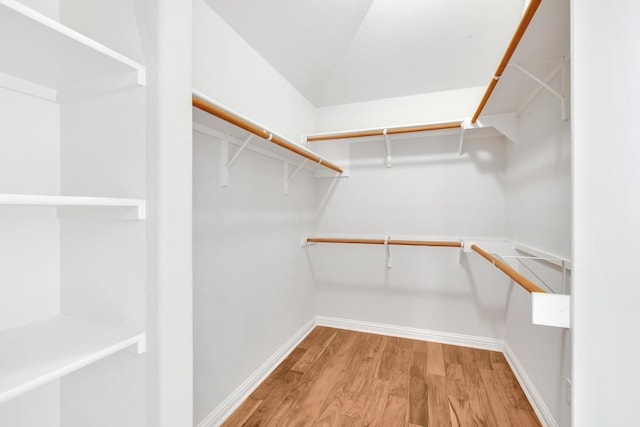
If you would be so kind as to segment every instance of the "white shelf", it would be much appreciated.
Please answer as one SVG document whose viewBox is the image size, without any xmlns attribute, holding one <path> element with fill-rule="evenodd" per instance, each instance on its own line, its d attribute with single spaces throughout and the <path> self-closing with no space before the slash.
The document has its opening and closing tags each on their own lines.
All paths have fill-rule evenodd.
<svg viewBox="0 0 640 427">
<path fill-rule="evenodd" d="M 570 6 L 568 0 L 556 0 L 552 1 L 542 1 L 529 26 L 510 61 L 510 64 L 519 64 L 542 80 L 547 80 L 551 72 L 560 64 L 559 60 L 564 57 L 568 59 L 570 50 Z M 519 113 L 542 89 L 540 85 L 524 74 L 510 65 L 503 74 L 483 111 L 483 115 L 488 115 L 506 113 Z M 558 72 L 557 80 L 561 73 Z M 560 89 L 558 84 L 555 89 Z"/>
<path fill-rule="evenodd" d="M 0 332 L 0 404 L 26 392 L 107 357 L 117 352 L 136 345 L 138 353 L 144 352 L 145 334 L 64 316 L 59 316 L 51 319 L 40 321 L 30 325 Z"/>
<path fill-rule="evenodd" d="M 68 206 L 87 207 L 135 207 L 138 212 L 138 219 L 145 219 L 145 200 L 141 199 L 112 198 L 94 197 L 63 196 L 41 195 L 15 194 L 6 194 L 0 193 L 0 205 L 35 206 L 43 206 L 64 207 Z"/>
<path fill-rule="evenodd" d="M 43 86 L 56 90 L 69 89 L 80 87 L 122 76 L 134 74 L 136 84 L 144 84 L 144 66 L 40 13 L 29 8 L 14 0 L 0 0 L 0 27 L 3 35 L 0 39 L 0 72 Z"/>
</svg>

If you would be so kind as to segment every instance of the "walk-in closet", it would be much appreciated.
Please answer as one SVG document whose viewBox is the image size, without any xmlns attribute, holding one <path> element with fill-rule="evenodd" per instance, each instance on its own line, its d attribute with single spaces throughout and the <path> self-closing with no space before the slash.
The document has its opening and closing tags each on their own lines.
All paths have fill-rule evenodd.
<svg viewBox="0 0 640 427">
<path fill-rule="evenodd" d="M 633 405 L 640 345 L 633 338 L 640 320 L 633 256 L 640 234 L 638 196 L 640 152 L 631 124 L 639 111 L 638 2 L 591 0 L 466 0 L 453 2 L 404 0 L 238 0 L 0 0 L 0 427 L 476 426 L 632 426 L 640 422 Z"/>
</svg>

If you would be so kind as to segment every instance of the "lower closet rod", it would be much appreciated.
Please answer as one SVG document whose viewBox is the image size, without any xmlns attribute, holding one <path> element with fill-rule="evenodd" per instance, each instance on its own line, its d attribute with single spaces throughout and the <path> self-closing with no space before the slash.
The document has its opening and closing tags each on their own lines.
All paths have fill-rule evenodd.
<svg viewBox="0 0 640 427">
<path fill-rule="evenodd" d="M 542 289 L 505 263 L 472 243 L 471 248 L 473 250 L 490 262 L 526 290 L 531 293 L 533 292 L 544 293 Z"/>
<path fill-rule="evenodd" d="M 447 247 L 455 247 L 460 248 L 464 245 L 460 242 L 450 241 L 421 241 L 405 240 L 387 239 L 389 240 L 381 239 L 366 239 L 344 238 L 310 238 L 305 239 L 307 243 L 329 243 L 352 244 L 377 244 L 382 245 L 386 244 L 393 245 L 416 246 Z"/>
</svg>

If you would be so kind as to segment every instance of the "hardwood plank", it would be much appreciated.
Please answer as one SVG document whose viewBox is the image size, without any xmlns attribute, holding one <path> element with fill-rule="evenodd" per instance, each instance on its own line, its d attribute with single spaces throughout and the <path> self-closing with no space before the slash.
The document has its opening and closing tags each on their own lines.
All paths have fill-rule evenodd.
<svg viewBox="0 0 640 427">
<path fill-rule="evenodd" d="M 467 383 L 466 377 L 463 368 L 461 364 L 456 364 L 447 362 L 445 366 L 446 377 L 448 381 L 453 381 L 465 384 Z"/>
<path fill-rule="evenodd" d="M 447 390 L 446 379 L 444 376 L 436 375 L 427 375 L 427 409 L 428 420 L 427 425 L 430 426 L 446 427 L 451 425 L 450 410 Z"/>
<path fill-rule="evenodd" d="M 408 400 L 404 397 L 400 397 L 390 394 L 389 393 L 383 415 L 382 424 L 385 427 L 403 427 L 408 425 Z"/>
<path fill-rule="evenodd" d="M 443 352 L 443 357 L 446 362 L 461 365 L 463 364 L 463 359 L 461 351 L 460 352 L 461 347 L 452 345 L 442 344 Z"/>
<path fill-rule="evenodd" d="M 348 391 L 343 412 L 346 415 L 361 418 L 367 406 L 372 390 L 372 385 L 375 379 L 379 364 L 381 360 L 387 341 L 380 336 L 371 334 L 366 334 L 365 338 L 360 345 L 364 346 L 358 354 L 365 354 L 359 361 L 356 359 L 352 360 L 352 366 L 356 365 L 355 369 L 356 373 L 351 386 Z"/>
<path fill-rule="evenodd" d="M 304 339 L 297 347 L 305 350 L 311 346 L 321 344 L 325 342 L 332 335 L 336 332 L 336 329 L 327 327 L 320 326 L 316 326 Z"/>
<path fill-rule="evenodd" d="M 306 351 L 298 347 L 292 351 L 288 357 L 279 365 L 251 395 L 251 397 L 260 400 L 268 400 L 275 390 L 279 390 L 280 388 L 294 385 L 293 379 L 301 377 L 302 373 L 291 373 L 290 369 L 304 353 Z"/>
<path fill-rule="evenodd" d="M 267 421 L 279 407 L 285 399 L 290 390 L 295 388 L 303 375 L 302 373 L 289 370 L 278 375 L 277 379 L 274 379 L 268 384 L 261 385 L 252 395 L 263 396 L 263 402 L 251 415 L 244 424 L 243 427 L 259 426 L 264 425 Z"/>
<path fill-rule="evenodd" d="M 467 386 L 455 381 L 447 381 L 447 392 L 448 396 L 451 425 L 455 427 L 474 426 L 471 416 L 470 399 L 470 394 Z"/>
<path fill-rule="evenodd" d="M 321 409 L 318 419 L 314 425 L 333 425 L 336 421 L 340 421 L 344 411 L 349 392 L 358 373 L 358 366 L 365 357 L 368 351 L 367 342 L 368 344 L 367 336 L 361 334 L 356 337 L 356 342 L 345 373 L 334 386 L 330 392 Z M 360 418 L 352 417 L 355 420 Z"/>
<path fill-rule="evenodd" d="M 445 370 L 443 351 L 442 344 L 428 342 L 427 363 L 427 375 L 439 375 L 444 377 L 446 375 Z"/>
<path fill-rule="evenodd" d="M 507 396 L 513 408 L 525 410 L 532 412 L 534 411 L 530 404 L 518 382 L 514 374 L 510 371 L 500 369 L 494 371 L 499 381 L 499 385 L 502 387 L 504 392 Z"/>
<path fill-rule="evenodd" d="M 299 359 L 291 369 L 303 373 L 307 371 L 310 367 L 320 356 L 326 349 L 330 344 L 337 334 L 337 332 L 333 332 L 332 334 L 324 338 L 324 341 L 319 342 L 315 343 L 311 343 L 306 347 L 306 351 Z"/>
<path fill-rule="evenodd" d="M 423 353 L 427 354 L 428 352 L 429 343 L 427 341 L 413 340 L 412 341 L 412 350 L 415 352 Z"/>
<path fill-rule="evenodd" d="M 396 360 L 400 349 L 399 344 L 400 339 L 393 337 L 385 337 L 386 342 L 385 349 L 383 353 L 378 370 L 378 379 L 386 380 L 390 380 Z"/>
<path fill-rule="evenodd" d="M 342 350 L 343 344 L 350 348 L 350 341 L 355 340 L 355 335 L 344 332 L 340 332 L 333 338 L 331 343 L 323 353 L 307 372 L 304 373 L 294 388 L 290 389 L 280 404 L 263 425 L 270 426 L 279 426 L 287 425 L 292 414 L 298 414 L 303 403 L 308 397 L 315 384 L 316 380 L 321 377 L 333 362 L 332 358 Z"/>
<path fill-rule="evenodd" d="M 361 421 L 359 418 L 355 417 L 351 417 L 344 415 L 341 418 L 339 426 L 342 427 L 357 427 L 361 425 Z"/>
<path fill-rule="evenodd" d="M 492 426 L 505 425 L 503 424 L 499 424 L 490 403 L 493 396 L 490 397 L 486 390 L 482 388 L 470 388 L 471 392 L 470 397 L 470 410 L 472 419 L 475 424 L 471 425 Z"/>
<path fill-rule="evenodd" d="M 409 423 L 427 427 L 428 425 L 428 386 L 426 376 L 426 354 L 413 351 L 410 370 L 409 401 Z"/>
<path fill-rule="evenodd" d="M 498 425 L 510 425 L 509 414 L 511 407 L 507 398 L 507 397 L 502 389 L 499 385 L 499 381 L 496 376 L 496 373 L 492 370 L 481 369 L 479 371 L 484 384 L 487 391 L 491 397 L 489 404 Z"/>
<path fill-rule="evenodd" d="M 240 406 L 222 425 L 222 427 L 238 427 L 242 426 L 245 422 L 261 404 L 263 402 L 261 400 L 257 400 L 250 397 L 243 402 Z"/>
<path fill-rule="evenodd" d="M 348 332 L 338 331 L 333 340 L 337 339 L 337 336 L 342 334 L 346 336 L 336 351 L 328 355 L 328 361 L 323 368 L 314 379 L 306 394 L 294 410 L 287 415 L 286 423 L 279 425 L 288 425 L 301 426 L 312 425 L 318 418 L 325 401 L 333 387 L 344 374 L 348 363 L 354 350 L 354 345 L 356 341 L 356 334 Z M 330 343 L 326 350 L 321 354 L 320 358 L 324 357 L 331 345 Z"/>
<path fill-rule="evenodd" d="M 372 390 L 369 400 L 368 405 L 365 410 L 363 420 L 363 426 L 385 427 L 382 422 L 389 393 L 389 381 L 376 379 L 373 381 Z"/>
<path fill-rule="evenodd" d="M 404 340 L 399 343 L 400 346 L 397 352 L 395 361 L 390 376 L 390 394 L 399 397 L 408 398 L 409 392 L 409 371 L 412 355 L 411 343 L 405 342 L 409 340 Z"/>
<path fill-rule="evenodd" d="M 537 418 L 532 410 L 527 410 L 517 409 L 510 412 L 511 425 L 516 425 L 519 427 L 541 427 L 541 424 Z"/>
</svg>

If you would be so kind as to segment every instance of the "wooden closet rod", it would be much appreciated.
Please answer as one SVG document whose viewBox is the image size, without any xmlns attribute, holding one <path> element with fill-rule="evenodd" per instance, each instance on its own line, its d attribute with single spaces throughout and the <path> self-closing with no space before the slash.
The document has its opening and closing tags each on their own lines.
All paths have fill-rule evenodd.
<svg viewBox="0 0 640 427">
<path fill-rule="evenodd" d="M 385 129 L 370 129 L 366 130 L 343 132 L 329 133 L 314 135 L 310 135 L 306 138 L 307 142 L 313 142 L 340 139 L 358 138 L 362 137 L 381 136 L 385 136 Z M 460 122 L 451 122 L 411 126 L 386 128 L 386 134 L 389 135 L 431 131 L 461 128 L 463 122 L 459 121 Z"/>
<path fill-rule="evenodd" d="M 475 245 L 471 245 L 471 249 L 473 250 L 490 262 L 526 290 L 531 293 L 533 292 L 544 293 L 544 291 L 539 287 L 505 263 L 482 249 Z"/>
<path fill-rule="evenodd" d="M 496 70 L 492 79 L 485 92 L 483 97 L 474 114 L 471 120 L 472 125 L 476 123 L 485 106 L 493 92 L 498 82 L 514 53 L 524 34 L 535 14 L 542 0 L 531 0 L 525 12 L 522 17 L 520 22 Z"/>
<path fill-rule="evenodd" d="M 462 247 L 462 242 L 446 241 L 424 241 L 402 240 L 390 239 L 386 241 L 383 239 L 372 239 L 338 238 L 307 238 L 306 243 L 328 243 L 351 244 L 361 244 L 384 245 L 386 243 L 390 245 L 417 246 L 446 247 Z"/>
<path fill-rule="evenodd" d="M 286 140 L 259 126 L 197 95 L 193 93 L 192 98 L 192 105 L 197 108 L 228 122 L 283 148 L 315 163 L 319 164 L 336 172 L 343 173 L 343 169 L 338 166 L 314 153 Z"/>
</svg>

